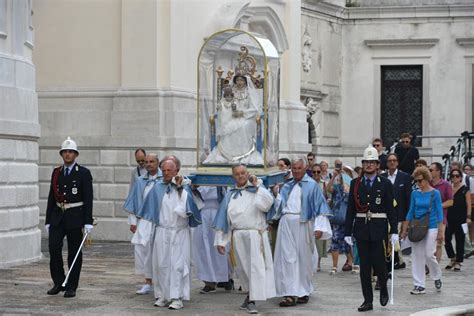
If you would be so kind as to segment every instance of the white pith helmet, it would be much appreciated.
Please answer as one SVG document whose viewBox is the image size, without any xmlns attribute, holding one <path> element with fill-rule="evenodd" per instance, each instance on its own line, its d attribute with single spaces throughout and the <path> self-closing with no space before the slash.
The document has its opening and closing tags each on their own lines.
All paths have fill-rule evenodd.
<svg viewBox="0 0 474 316">
<path fill-rule="evenodd" d="M 378 151 L 370 144 L 369 145 L 364 151 L 362 161 L 379 161 Z"/>
<path fill-rule="evenodd" d="M 77 145 L 75 141 L 73 140 L 68 136 L 67 138 L 62 144 L 61 148 L 59 152 L 61 154 L 63 150 L 72 150 L 79 154 L 78 150 L 77 149 Z"/>
</svg>

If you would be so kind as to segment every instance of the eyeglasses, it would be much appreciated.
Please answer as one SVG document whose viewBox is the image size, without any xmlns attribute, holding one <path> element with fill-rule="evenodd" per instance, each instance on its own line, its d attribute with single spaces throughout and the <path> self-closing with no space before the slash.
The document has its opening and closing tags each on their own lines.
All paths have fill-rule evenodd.
<svg viewBox="0 0 474 316">
<path fill-rule="evenodd" d="M 454 178 L 459 178 L 462 176 L 459 174 L 453 174 L 449 177 Z"/>
<path fill-rule="evenodd" d="M 372 144 L 373 147 L 379 147 L 382 145 L 380 144 Z"/>
<path fill-rule="evenodd" d="M 388 159 L 387 162 L 396 162 L 399 160 L 395 159 Z"/>
<path fill-rule="evenodd" d="M 424 179 L 422 178 L 420 179 L 415 179 L 416 183 L 420 183 L 424 181 Z"/>
</svg>

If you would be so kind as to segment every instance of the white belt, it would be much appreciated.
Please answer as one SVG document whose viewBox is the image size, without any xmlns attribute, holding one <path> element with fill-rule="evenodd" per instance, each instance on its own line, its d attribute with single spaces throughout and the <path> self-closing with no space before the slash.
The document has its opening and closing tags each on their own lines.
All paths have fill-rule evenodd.
<svg viewBox="0 0 474 316">
<path fill-rule="evenodd" d="M 161 225 L 157 225 L 158 228 L 162 228 L 168 230 L 180 230 L 185 229 L 189 227 L 188 225 L 182 226 L 169 226 Z"/>
<path fill-rule="evenodd" d="M 370 211 L 369 211 L 365 213 L 358 213 L 357 212 L 356 217 L 363 218 L 365 218 L 367 223 L 367 220 L 369 220 L 369 221 L 373 218 L 387 218 L 387 214 L 385 213 L 373 213 Z"/>
<path fill-rule="evenodd" d="M 62 203 L 56 202 L 56 205 L 63 210 L 76 207 L 83 206 L 84 204 L 83 202 L 69 203 Z"/>
</svg>

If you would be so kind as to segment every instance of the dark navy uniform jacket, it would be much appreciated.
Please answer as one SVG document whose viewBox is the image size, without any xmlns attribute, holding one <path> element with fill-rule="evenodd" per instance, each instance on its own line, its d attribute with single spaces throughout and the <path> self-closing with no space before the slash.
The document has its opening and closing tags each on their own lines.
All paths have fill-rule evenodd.
<svg viewBox="0 0 474 316">
<path fill-rule="evenodd" d="M 356 240 L 382 240 L 387 238 L 388 234 L 388 224 L 390 224 L 390 234 L 397 233 L 397 218 L 393 203 L 394 201 L 391 182 L 387 179 L 376 175 L 370 188 L 366 187 L 364 177 L 355 179 L 351 181 L 345 227 L 345 236 L 354 236 Z M 366 210 L 372 213 L 386 213 L 387 218 L 373 218 L 371 219 L 356 217 L 356 213 L 363 213 L 364 209 L 359 209 L 356 205 L 356 197 L 358 197 L 362 206 L 366 206 Z M 355 192 L 356 184 L 359 180 L 358 192 Z"/>
<path fill-rule="evenodd" d="M 393 186 L 393 195 L 397 203 L 396 209 L 397 211 L 397 221 L 401 222 L 405 221 L 406 216 L 408 212 L 410 206 L 411 192 L 412 194 L 411 176 L 408 174 L 398 169 Z M 382 173 L 381 176 L 384 177 L 388 177 L 388 173 Z"/>
<path fill-rule="evenodd" d="M 45 223 L 54 226 L 62 225 L 66 229 L 71 229 L 83 227 L 86 223 L 92 225 L 93 221 L 92 214 L 93 196 L 92 177 L 89 169 L 81 166 L 76 163 L 73 167 L 68 176 L 65 176 L 63 166 L 56 168 L 53 172 L 51 179 L 51 183 L 47 206 Z M 64 210 L 57 206 L 57 201 L 58 195 L 62 196 L 65 204 L 83 202 L 82 206 L 75 207 Z M 54 175 L 57 169 L 59 172 L 55 182 Z M 52 187 L 56 181 L 56 188 Z"/>
</svg>

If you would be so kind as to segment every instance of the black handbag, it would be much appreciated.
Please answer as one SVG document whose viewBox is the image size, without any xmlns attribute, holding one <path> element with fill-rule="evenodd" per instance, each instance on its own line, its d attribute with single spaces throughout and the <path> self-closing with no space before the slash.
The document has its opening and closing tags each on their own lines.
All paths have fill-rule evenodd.
<svg viewBox="0 0 474 316">
<path fill-rule="evenodd" d="M 427 235 L 429 227 L 429 222 L 432 205 L 434 197 L 434 190 L 433 190 L 431 195 L 429 208 L 427 213 L 425 215 L 418 219 L 415 218 L 409 222 L 408 231 L 408 239 L 412 242 L 418 242 L 422 240 Z"/>
</svg>

